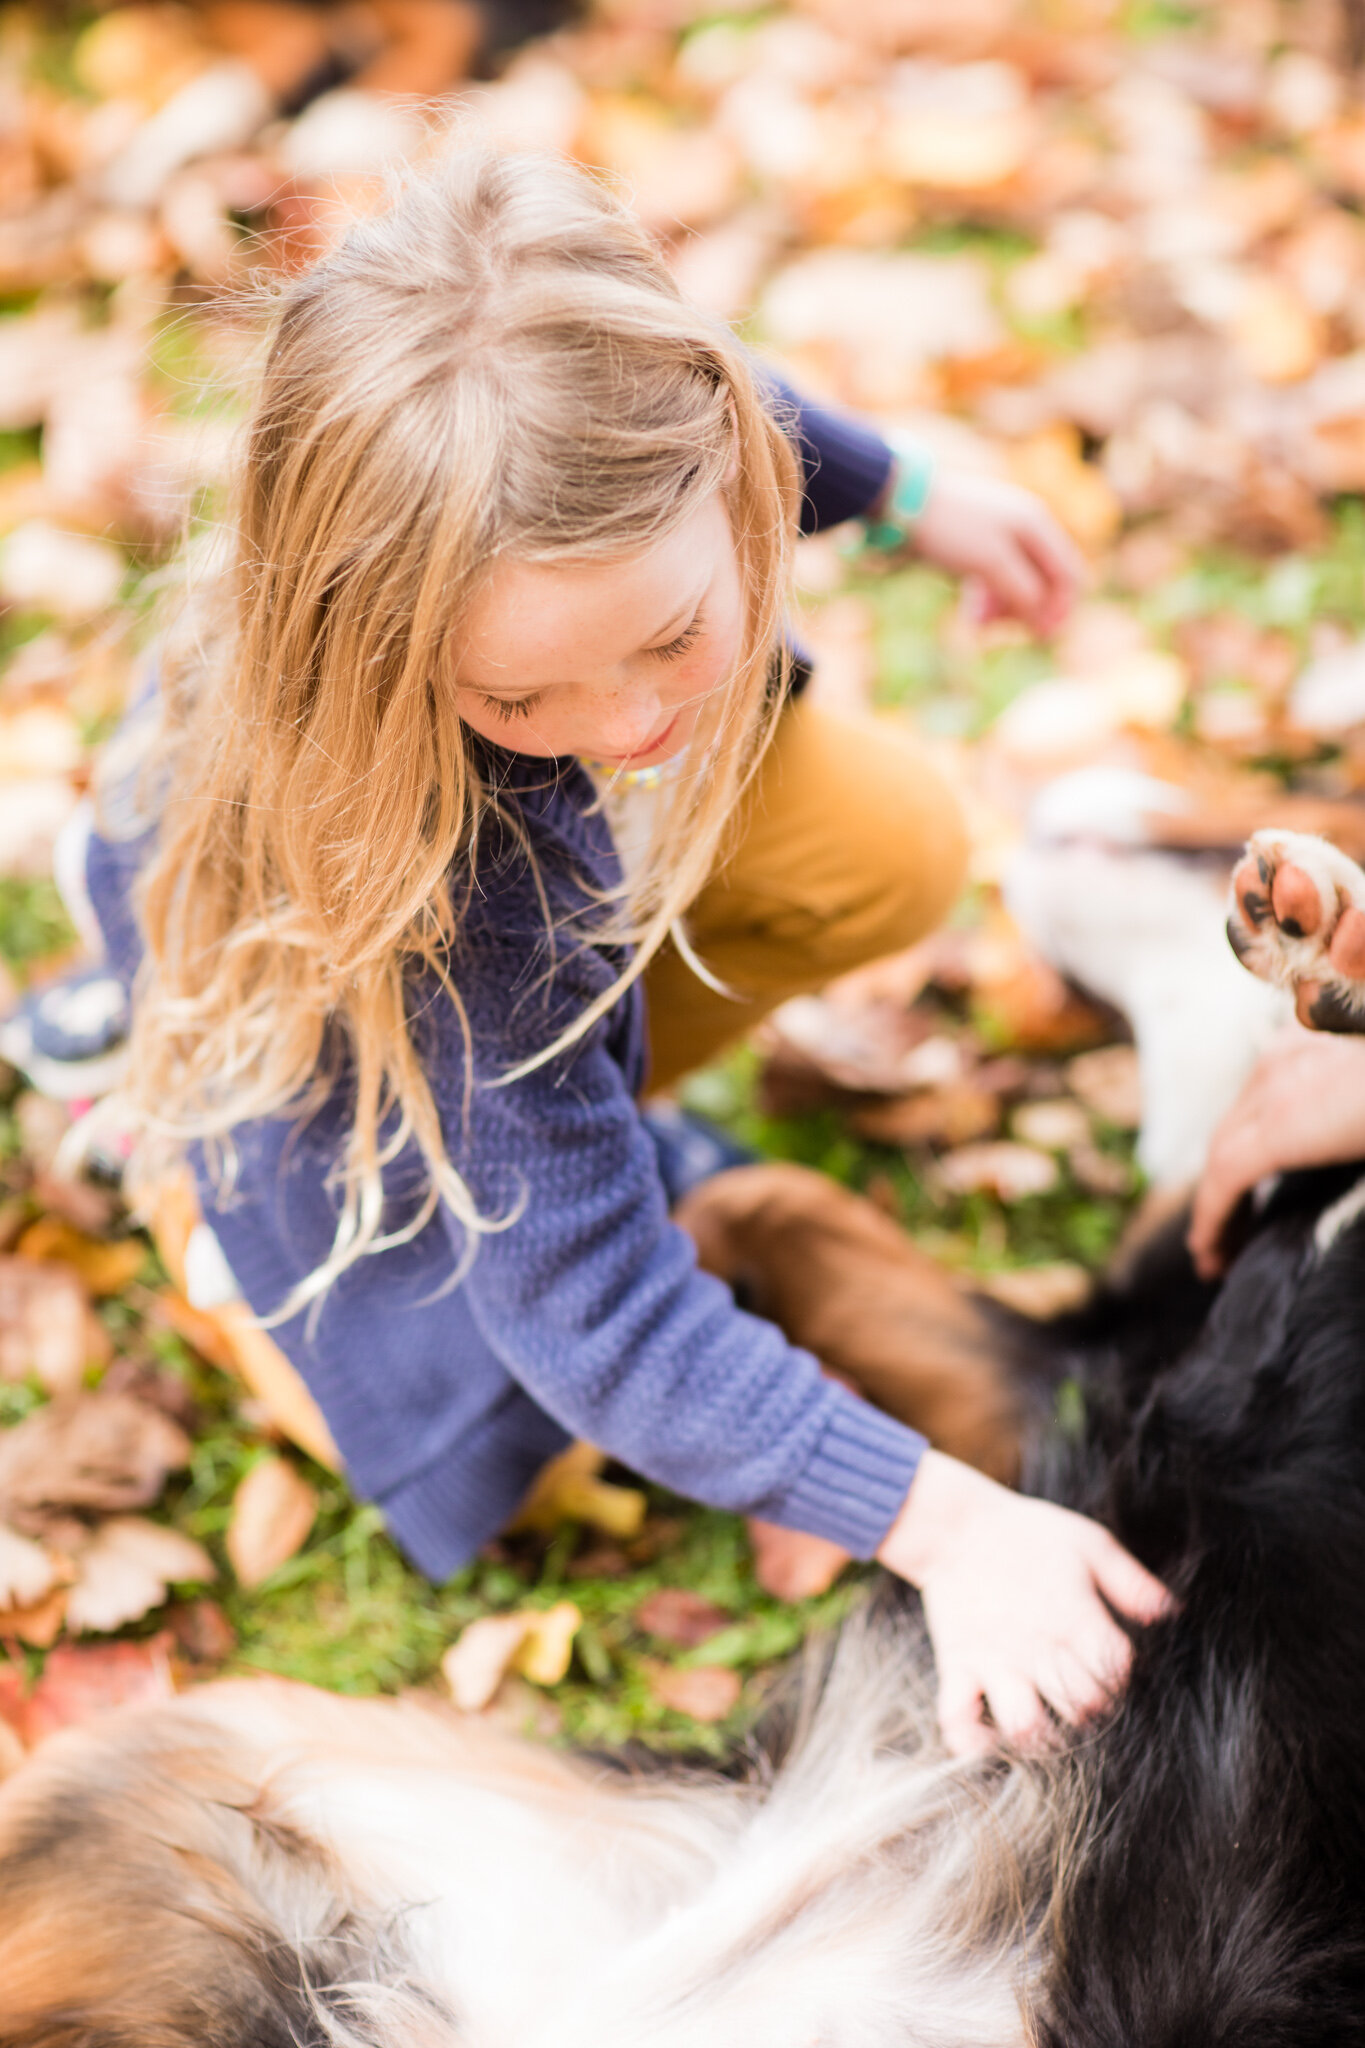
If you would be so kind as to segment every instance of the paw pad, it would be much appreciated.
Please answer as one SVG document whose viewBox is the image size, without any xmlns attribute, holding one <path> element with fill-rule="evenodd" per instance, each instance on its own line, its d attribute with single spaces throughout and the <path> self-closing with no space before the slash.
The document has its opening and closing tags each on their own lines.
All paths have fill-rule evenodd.
<svg viewBox="0 0 1365 2048">
<path fill-rule="evenodd" d="M 1239 958 L 1252 972 L 1295 992 L 1297 1014 L 1306 1026 L 1332 1031 L 1365 1032 L 1365 872 L 1328 842 L 1305 835 L 1270 830 L 1255 835 L 1234 872 L 1227 934 Z"/>
</svg>

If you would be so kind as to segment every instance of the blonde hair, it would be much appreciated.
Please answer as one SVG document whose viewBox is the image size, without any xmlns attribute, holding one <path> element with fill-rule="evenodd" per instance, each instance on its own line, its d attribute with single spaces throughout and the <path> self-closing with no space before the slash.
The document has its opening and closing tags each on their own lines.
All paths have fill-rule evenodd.
<svg viewBox="0 0 1365 2048">
<path fill-rule="evenodd" d="M 496 803 L 452 704 L 451 651 L 462 615 L 493 562 L 620 558 L 649 550 L 717 489 L 728 499 L 744 600 L 742 639 L 732 672 L 709 701 L 617 928 L 634 940 L 634 957 L 577 1020 L 516 1073 L 558 1055 L 622 997 L 701 888 L 772 723 L 775 655 L 799 498 L 794 454 L 733 335 L 685 303 L 642 228 L 604 187 L 564 164 L 470 148 L 401 191 L 387 213 L 353 227 L 337 251 L 283 292 L 243 450 L 229 564 L 217 582 L 216 623 L 167 646 L 157 749 L 160 835 L 140 892 L 148 960 L 134 1024 L 132 1089 L 148 1141 L 228 1148 L 232 1127 L 261 1117 L 308 1114 L 332 1086 L 324 1056 L 341 1027 L 355 1110 L 338 1176 L 343 1195 L 333 1252 L 280 1313 L 292 1312 L 359 1257 L 420 1229 L 443 1200 L 474 1242 L 489 1227 L 449 1157 L 431 1089 L 410 1036 L 406 997 L 415 968 L 436 976 L 466 1027 L 450 959 L 460 917 L 453 875 L 476 859 L 481 826 Z M 385 1235 L 383 1169 L 414 1140 L 430 1177 L 423 1205 L 401 1231 Z"/>
</svg>

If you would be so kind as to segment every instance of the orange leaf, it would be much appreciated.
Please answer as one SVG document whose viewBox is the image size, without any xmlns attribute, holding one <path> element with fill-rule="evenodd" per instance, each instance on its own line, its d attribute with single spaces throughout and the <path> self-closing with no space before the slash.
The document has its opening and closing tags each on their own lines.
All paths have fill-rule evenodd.
<svg viewBox="0 0 1365 2048">
<path fill-rule="evenodd" d="M 694 1648 L 729 1625 L 733 1617 L 723 1608 L 684 1588 L 662 1588 L 648 1596 L 634 1612 L 635 1627 L 682 1648 Z"/>
<path fill-rule="evenodd" d="M 646 1665 L 648 1684 L 655 1698 L 665 1707 L 699 1721 L 710 1723 L 724 1719 L 738 1703 L 743 1687 L 738 1672 L 725 1667 L 699 1666 L 684 1668 L 651 1662 Z"/>
<path fill-rule="evenodd" d="M 72 1267 L 92 1293 L 103 1296 L 119 1293 L 137 1277 L 145 1260 L 145 1246 L 136 1237 L 109 1242 L 89 1237 L 58 1217 L 48 1215 L 39 1219 L 21 1236 L 16 1249 L 21 1257 L 38 1262 L 58 1262 Z"/>
<path fill-rule="evenodd" d="M 304 1545 L 316 1518 L 318 1502 L 313 1488 L 287 1459 L 271 1455 L 256 1464 L 237 1487 L 225 1546 L 238 1582 L 247 1589 L 259 1586 Z"/>
</svg>

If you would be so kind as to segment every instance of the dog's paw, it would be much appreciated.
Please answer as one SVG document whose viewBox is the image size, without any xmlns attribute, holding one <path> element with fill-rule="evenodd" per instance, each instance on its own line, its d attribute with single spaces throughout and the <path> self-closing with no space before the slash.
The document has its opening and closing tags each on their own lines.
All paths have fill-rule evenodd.
<svg viewBox="0 0 1365 2048">
<path fill-rule="evenodd" d="M 1252 973 L 1294 991 L 1298 1018 L 1307 1027 L 1334 1032 L 1365 1033 L 1365 871 L 1325 840 L 1308 835 L 1271 829 L 1255 834 L 1233 874 L 1228 936 L 1240 960 Z"/>
</svg>

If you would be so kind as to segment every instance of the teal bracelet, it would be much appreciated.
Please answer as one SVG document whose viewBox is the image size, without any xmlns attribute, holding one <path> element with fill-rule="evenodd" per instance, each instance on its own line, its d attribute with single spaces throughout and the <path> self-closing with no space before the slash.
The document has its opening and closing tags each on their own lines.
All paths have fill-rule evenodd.
<svg viewBox="0 0 1365 2048">
<path fill-rule="evenodd" d="M 891 516 L 866 526 L 864 544 L 879 551 L 893 552 L 904 546 L 909 530 L 924 512 L 933 484 L 936 468 L 934 454 L 922 443 L 898 438 L 893 441 L 894 457 L 894 481 L 887 508 Z"/>
</svg>

